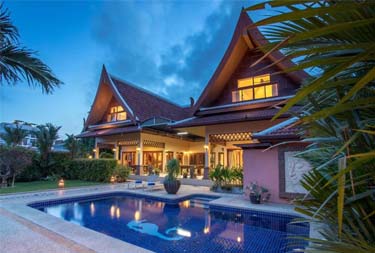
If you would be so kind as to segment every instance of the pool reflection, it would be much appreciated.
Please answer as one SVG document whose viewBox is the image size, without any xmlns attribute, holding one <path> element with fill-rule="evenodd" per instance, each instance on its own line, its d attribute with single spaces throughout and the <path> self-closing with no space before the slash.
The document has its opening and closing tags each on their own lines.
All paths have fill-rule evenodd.
<svg viewBox="0 0 375 253">
<path fill-rule="evenodd" d="M 294 233 L 301 228 L 288 225 L 291 219 L 277 218 L 270 216 L 263 216 L 211 210 L 194 200 L 188 200 L 175 204 L 169 204 L 157 201 L 131 197 L 117 196 L 82 202 L 61 204 L 44 208 L 43 211 L 52 215 L 142 247 L 158 252 L 166 252 L 162 249 L 168 249 L 168 252 L 182 252 L 184 248 L 192 252 L 208 253 L 211 249 L 217 252 L 282 252 L 286 247 L 286 234 Z"/>
</svg>

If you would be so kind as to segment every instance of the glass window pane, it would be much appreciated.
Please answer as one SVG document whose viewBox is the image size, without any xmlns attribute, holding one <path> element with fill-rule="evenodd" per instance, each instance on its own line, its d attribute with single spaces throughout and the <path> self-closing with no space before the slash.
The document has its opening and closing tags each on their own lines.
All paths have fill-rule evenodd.
<svg viewBox="0 0 375 253">
<path fill-rule="evenodd" d="M 273 85 L 266 85 L 265 87 L 266 93 L 266 97 L 270 97 L 274 96 L 273 93 Z"/>
<path fill-rule="evenodd" d="M 116 107 L 111 107 L 110 109 L 110 113 L 115 113 L 116 111 Z"/>
<path fill-rule="evenodd" d="M 240 101 L 240 96 L 239 98 L 240 92 L 238 91 L 233 91 L 232 94 L 232 102 L 236 102 Z"/>
<path fill-rule="evenodd" d="M 254 85 L 256 85 L 270 83 L 270 74 L 264 74 L 266 75 L 255 76 L 254 79 Z"/>
<path fill-rule="evenodd" d="M 241 88 L 251 86 L 253 85 L 253 81 L 252 78 L 245 78 L 247 79 L 242 79 L 238 80 L 238 88 Z"/>
<path fill-rule="evenodd" d="M 117 120 L 126 120 L 126 112 L 120 112 L 122 113 L 117 113 Z"/>
<path fill-rule="evenodd" d="M 258 87 L 254 88 L 254 91 L 255 99 L 258 99 L 265 98 L 265 90 L 264 86 L 260 86 L 262 87 Z"/>
<path fill-rule="evenodd" d="M 121 106 L 117 106 L 117 112 L 121 112 L 124 111 L 123 107 Z"/>
<path fill-rule="evenodd" d="M 111 114 L 111 121 L 116 121 L 116 114 Z"/>
<path fill-rule="evenodd" d="M 253 98 L 253 89 L 245 89 L 240 91 L 240 95 L 241 101 L 252 100 Z"/>
</svg>

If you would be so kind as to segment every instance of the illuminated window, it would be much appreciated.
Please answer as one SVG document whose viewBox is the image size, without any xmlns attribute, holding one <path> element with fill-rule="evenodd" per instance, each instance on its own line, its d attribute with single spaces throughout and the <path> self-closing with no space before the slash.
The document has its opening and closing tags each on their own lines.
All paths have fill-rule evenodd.
<svg viewBox="0 0 375 253">
<path fill-rule="evenodd" d="M 237 86 L 237 90 L 232 92 L 232 101 L 235 102 L 245 101 L 257 99 L 262 99 L 277 96 L 278 94 L 278 89 L 277 84 L 271 84 L 270 74 L 264 74 L 266 75 L 261 75 L 243 79 L 238 80 Z"/>
<path fill-rule="evenodd" d="M 126 120 L 127 116 L 127 115 L 122 106 L 114 106 L 112 107 L 111 107 L 107 116 L 107 122 L 119 121 Z"/>
</svg>

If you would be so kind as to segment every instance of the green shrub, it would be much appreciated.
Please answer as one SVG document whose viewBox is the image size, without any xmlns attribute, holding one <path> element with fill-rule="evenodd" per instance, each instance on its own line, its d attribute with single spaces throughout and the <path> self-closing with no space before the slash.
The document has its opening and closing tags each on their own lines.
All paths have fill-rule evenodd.
<svg viewBox="0 0 375 253">
<path fill-rule="evenodd" d="M 66 179 L 76 179 L 88 181 L 104 182 L 108 182 L 113 174 L 114 176 L 115 169 L 117 164 L 117 160 L 113 159 L 76 159 L 69 162 L 67 166 L 66 173 Z"/>
<path fill-rule="evenodd" d="M 100 154 L 100 158 L 105 159 L 113 159 L 114 158 L 114 154 L 112 154 L 108 152 L 101 152 Z"/>
<path fill-rule="evenodd" d="M 71 160 L 71 157 L 69 153 L 65 152 L 54 152 L 50 153 L 50 164 L 48 172 L 48 176 L 52 176 L 61 177 L 65 178 L 66 177 L 68 165 Z"/>
<path fill-rule="evenodd" d="M 243 169 L 240 167 L 232 167 L 234 168 L 225 167 L 221 165 L 217 165 L 214 169 L 210 171 L 209 176 L 209 178 L 213 181 L 214 185 L 214 187 L 220 187 L 237 185 L 239 186 L 243 184 Z"/>
<path fill-rule="evenodd" d="M 118 164 L 115 168 L 113 176 L 115 176 L 117 182 L 125 182 L 129 175 L 131 170 L 132 169 L 126 166 Z"/>
<path fill-rule="evenodd" d="M 60 177 L 67 178 L 67 169 L 70 161 L 71 161 L 69 153 L 59 152 L 51 152 L 49 155 L 49 162 L 47 166 L 41 167 L 41 162 L 39 153 L 34 152 L 33 161 L 31 165 L 26 168 L 18 177 L 17 175 L 17 181 L 34 181 L 44 179 L 42 178 Z"/>
</svg>

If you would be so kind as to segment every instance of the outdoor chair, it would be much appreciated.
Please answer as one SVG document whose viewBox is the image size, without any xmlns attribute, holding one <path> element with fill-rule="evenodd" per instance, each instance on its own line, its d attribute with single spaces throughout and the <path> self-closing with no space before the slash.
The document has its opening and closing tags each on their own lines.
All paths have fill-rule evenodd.
<svg viewBox="0 0 375 253">
<path fill-rule="evenodd" d="M 148 180 L 145 185 L 144 190 L 144 191 L 149 190 L 160 190 L 163 186 L 163 185 L 158 178 L 160 177 L 157 175 L 152 175 L 148 177 Z"/>
<path fill-rule="evenodd" d="M 141 180 L 136 180 L 128 184 L 128 189 L 138 189 L 138 187 L 139 185 L 141 189 L 143 186 L 143 181 Z"/>
</svg>

